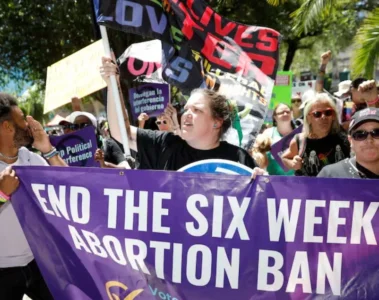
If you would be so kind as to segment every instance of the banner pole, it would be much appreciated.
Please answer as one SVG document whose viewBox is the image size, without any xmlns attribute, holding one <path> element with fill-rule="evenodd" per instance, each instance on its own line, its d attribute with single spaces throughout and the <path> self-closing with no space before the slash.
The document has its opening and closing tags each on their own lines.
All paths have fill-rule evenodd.
<svg viewBox="0 0 379 300">
<path fill-rule="evenodd" d="M 124 148 L 124 153 L 125 157 L 130 156 L 130 152 L 128 138 L 123 115 L 121 102 L 116 76 L 112 75 L 110 78 L 112 92 L 113 96 L 113 100 L 115 104 L 119 126 L 120 131 L 122 139 L 122 143 Z M 111 57 L 111 53 L 106 27 L 101 25 L 100 26 L 100 30 L 104 47 L 105 53 L 106 56 Z"/>
</svg>

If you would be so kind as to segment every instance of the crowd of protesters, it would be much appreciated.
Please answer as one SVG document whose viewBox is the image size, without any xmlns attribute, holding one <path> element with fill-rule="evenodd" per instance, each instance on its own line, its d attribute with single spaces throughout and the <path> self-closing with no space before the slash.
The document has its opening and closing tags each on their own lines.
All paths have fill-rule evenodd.
<svg viewBox="0 0 379 300">
<path fill-rule="evenodd" d="M 97 138 L 97 149 L 95 158 L 103 168 L 130 168 L 175 171 L 191 163 L 202 160 L 218 158 L 237 162 L 253 169 L 253 177 L 257 175 L 312 176 L 338 178 L 379 178 L 379 104 L 378 91 L 374 81 L 362 78 L 341 82 L 334 96 L 324 93 L 322 84 L 326 66 L 332 54 L 326 51 L 321 57 L 321 64 L 315 91 L 310 90 L 301 96 L 294 94 L 291 99 L 291 106 L 280 102 L 273 111 L 273 126 L 261 131 L 252 148 L 247 151 L 223 140 L 224 135 L 232 125 L 233 110 L 226 98 L 215 91 L 203 89 L 197 89 L 192 92 L 182 111 L 178 112 L 170 103 L 164 113 L 153 119 L 143 112 L 139 117 L 137 126 L 131 125 L 124 105 L 123 112 L 130 147 L 136 160 L 125 157 L 111 88 L 108 88 L 107 120 L 98 121 L 93 114 L 81 111 L 75 111 L 58 124 L 62 130 L 62 134 L 69 134 L 87 127 L 93 128 Z M 52 299 L 35 262 L 33 256 L 9 199 L 20 183 L 12 166 L 44 165 L 67 166 L 50 142 L 49 137 L 41 124 L 29 116 L 25 117 L 18 106 L 15 98 L 5 93 L 0 93 L 0 238 L 2 244 L 0 248 L 0 299 L 21 299 L 25 293 L 34 299 Z M 302 126 L 302 131 L 294 136 L 288 148 L 282 155 L 282 161 L 277 161 L 270 152 L 271 146 L 295 130 L 298 126 Z M 100 72 L 108 87 L 110 87 L 110 76 L 118 74 L 117 67 L 110 58 L 103 57 Z M 346 114 L 345 105 L 352 105 L 352 115 Z M 40 152 L 41 156 L 31 151 L 30 145 Z M 282 164 L 289 170 L 284 170 Z"/>
</svg>

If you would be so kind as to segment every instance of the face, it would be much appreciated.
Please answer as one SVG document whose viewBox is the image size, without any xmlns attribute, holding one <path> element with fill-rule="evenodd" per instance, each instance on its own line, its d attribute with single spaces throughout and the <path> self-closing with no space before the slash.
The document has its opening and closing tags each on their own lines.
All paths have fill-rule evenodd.
<svg viewBox="0 0 379 300">
<path fill-rule="evenodd" d="M 187 141 L 195 140 L 200 141 L 204 140 L 205 141 L 218 135 L 218 129 L 221 125 L 221 123 L 213 118 L 212 115 L 211 110 L 208 99 L 200 93 L 194 93 L 189 99 L 184 107 L 185 111 L 182 116 L 181 120 L 182 138 Z"/>
<path fill-rule="evenodd" d="M 295 110 L 299 110 L 302 102 L 301 99 L 296 98 L 292 98 L 294 99 L 291 99 L 291 107 Z"/>
<path fill-rule="evenodd" d="M 319 101 L 312 105 L 312 106 L 307 117 L 308 121 L 312 128 L 312 132 L 316 134 L 327 134 L 331 131 L 332 124 L 336 117 L 335 113 L 333 109 L 328 102 Z"/>
<path fill-rule="evenodd" d="M 365 101 L 363 97 L 361 92 L 357 92 L 359 91 L 353 87 L 351 89 L 351 93 L 352 101 L 357 104 L 365 103 Z"/>
<path fill-rule="evenodd" d="M 282 123 L 289 122 L 291 119 L 291 112 L 289 108 L 285 105 L 282 105 L 282 104 L 278 106 L 276 110 L 275 115 L 274 117 L 277 123 Z"/>
<path fill-rule="evenodd" d="M 167 116 L 161 115 L 162 116 L 158 116 L 156 122 L 157 125 L 159 130 L 162 131 L 171 131 L 172 124 L 171 121 Z"/>
<path fill-rule="evenodd" d="M 31 145 L 33 142 L 33 138 L 30 131 L 28 124 L 23 113 L 19 107 L 14 107 L 13 106 L 11 115 L 12 115 L 12 123 L 14 130 L 13 140 L 14 142 L 15 147 L 18 148 Z"/>
<path fill-rule="evenodd" d="M 357 140 L 354 138 L 355 134 L 362 137 L 362 132 L 370 132 L 374 131 L 379 132 L 379 122 L 368 122 L 361 125 L 353 131 L 349 137 L 349 140 L 351 144 L 352 150 L 355 152 L 358 162 L 377 162 L 379 159 L 379 139 L 375 139 L 369 134 L 366 139 L 362 140 Z"/>
<path fill-rule="evenodd" d="M 91 121 L 88 117 L 81 115 L 75 118 L 74 124 L 77 125 L 76 131 L 77 130 L 78 130 L 88 126 L 92 126 L 93 125 Z M 74 129 L 73 131 L 75 131 Z"/>
</svg>

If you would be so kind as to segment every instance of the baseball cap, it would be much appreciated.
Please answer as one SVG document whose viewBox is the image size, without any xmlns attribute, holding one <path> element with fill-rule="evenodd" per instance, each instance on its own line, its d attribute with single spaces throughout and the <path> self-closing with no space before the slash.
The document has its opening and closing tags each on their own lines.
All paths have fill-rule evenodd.
<svg viewBox="0 0 379 300">
<path fill-rule="evenodd" d="M 71 113 L 67 118 L 70 123 L 74 123 L 76 118 L 80 116 L 84 116 L 88 118 L 91 122 L 92 124 L 96 129 L 97 125 L 97 121 L 96 118 L 93 114 L 86 112 L 78 111 L 74 111 L 76 112 Z"/>
<path fill-rule="evenodd" d="M 341 82 L 338 84 L 338 91 L 334 93 L 335 96 L 340 97 L 344 94 L 350 91 L 352 81 L 350 80 L 346 80 Z"/>
<path fill-rule="evenodd" d="M 371 121 L 379 122 L 379 109 L 377 108 L 367 108 L 362 110 L 358 111 L 354 114 L 349 126 L 349 133 L 360 125 L 366 122 Z"/>
</svg>

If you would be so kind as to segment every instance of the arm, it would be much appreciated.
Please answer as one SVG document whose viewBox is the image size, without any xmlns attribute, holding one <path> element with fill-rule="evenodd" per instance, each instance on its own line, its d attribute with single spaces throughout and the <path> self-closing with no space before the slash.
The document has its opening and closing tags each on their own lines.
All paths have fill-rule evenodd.
<svg viewBox="0 0 379 300">
<path fill-rule="evenodd" d="M 143 129 L 146 121 L 149 120 L 149 116 L 145 113 L 141 113 L 138 117 L 138 128 L 139 128 Z"/>
<path fill-rule="evenodd" d="M 283 153 L 282 158 L 283 163 L 288 169 L 297 170 L 301 169 L 302 165 L 302 158 L 298 155 L 299 149 L 298 151 L 297 143 L 295 138 L 293 138 L 290 143 L 290 145 L 288 149 Z"/>
<path fill-rule="evenodd" d="M 113 100 L 113 95 L 111 87 L 110 78 L 111 75 L 115 75 L 118 73 L 116 65 L 112 62 L 111 58 L 107 57 L 102 57 L 102 65 L 100 68 L 100 72 L 103 79 L 106 83 L 108 88 L 108 92 L 107 111 L 109 125 L 111 134 L 113 138 L 122 143 L 121 133 L 119 127 L 116 108 L 115 102 Z M 124 118 L 124 125 L 126 128 L 128 136 L 130 149 L 137 151 L 137 128 L 131 125 L 128 116 L 120 89 L 120 85 L 118 83 L 119 89 L 119 93 L 121 98 L 121 102 L 122 110 Z"/>
<path fill-rule="evenodd" d="M 8 166 L 7 168 L 0 173 L 0 190 L 2 195 L 0 195 L 0 207 L 6 203 L 9 199 L 9 195 L 10 197 L 18 187 L 19 185 L 19 180 L 11 166 Z"/>
<path fill-rule="evenodd" d="M 375 82 L 374 80 L 369 80 L 360 84 L 358 88 L 358 92 L 360 92 L 368 107 L 379 107 L 379 99 Z"/>
<path fill-rule="evenodd" d="M 316 92 L 323 92 L 325 74 L 326 72 L 326 67 L 331 58 L 331 51 L 329 50 L 321 55 L 321 63 L 317 77 L 316 82 Z"/>
<path fill-rule="evenodd" d="M 177 110 L 169 103 L 166 109 L 165 110 L 165 114 L 172 120 L 173 126 L 173 133 L 176 135 L 181 136 L 181 131 L 180 126 L 178 121 Z"/>
</svg>

